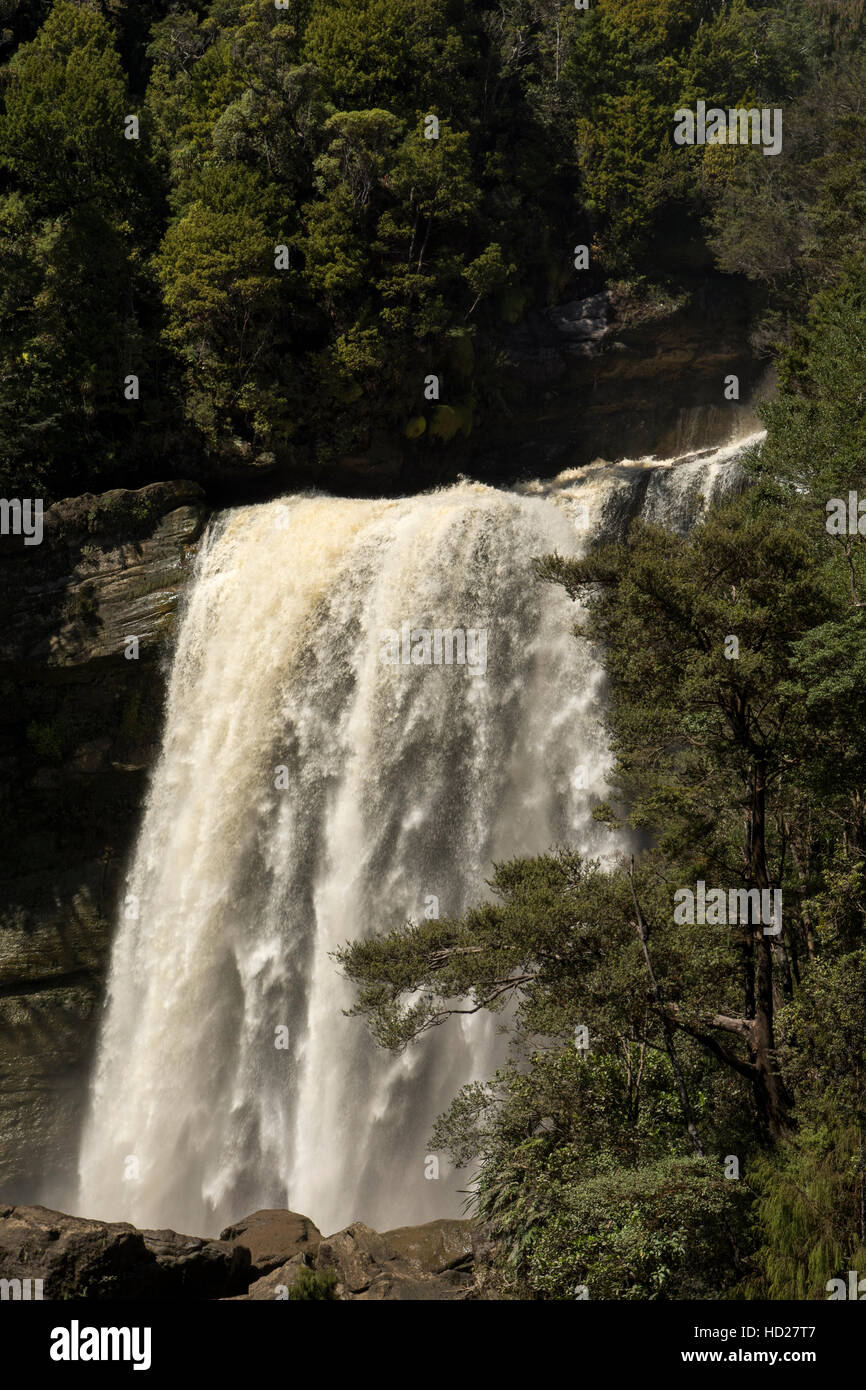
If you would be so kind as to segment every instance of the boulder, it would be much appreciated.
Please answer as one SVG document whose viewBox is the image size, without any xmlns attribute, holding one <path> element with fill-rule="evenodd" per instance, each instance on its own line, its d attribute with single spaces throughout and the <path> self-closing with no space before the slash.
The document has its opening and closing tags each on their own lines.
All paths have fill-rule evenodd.
<svg viewBox="0 0 866 1390">
<path fill-rule="evenodd" d="M 397 1254 L 416 1268 L 432 1274 L 439 1274 L 449 1270 L 472 1264 L 473 1258 L 472 1226 L 468 1220 L 440 1219 L 417 1226 L 402 1227 L 384 1233 L 383 1239 L 391 1245 Z"/>
<path fill-rule="evenodd" d="M 250 1282 L 250 1256 L 247 1248 L 239 1244 L 179 1234 L 170 1230 L 143 1230 L 141 1234 L 147 1251 L 153 1256 L 159 1269 L 156 1297 L 178 1299 L 216 1299 L 245 1290 Z"/>
<path fill-rule="evenodd" d="M 314 1252 L 322 1239 L 321 1233 L 311 1220 L 300 1214 L 283 1210 L 260 1210 L 221 1231 L 220 1241 L 233 1245 L 241 1245 L 250 1251 L 252 1279 L 258 1280 L 289 1261 L 298 1254 L 308 1255 Z"/>
<path fill-rule="evenodd" d="M 316 1270 L 332 1269 L 338 1276 L 337 1297 L 345 1301 L 429 1301 L 464 1300 L 475 1296 L 475 1282 L 471 1272 L 451 1270 L 438 1274 L 425 1271 L 418 1259 L 413 1264 L 401 1255 L 387 1236 L 382 1236 L 359 1221 L 321 1242 L 316 1253 Z M 440 1234 L 439 1241 L 440 1262 L 445 1247 Z M 424 1241 L 415 1243 L 419 1255 Z M 424 1228 L 403 1228 L 414 1232 Z"/>
<path fill-rule="evenodd" d="M 167 1231 L 140 1231 L 127 1223 L 110 1223 L 74 1217 L 38 1206 L 0 1206 L 0 1280 L 43 1280 L 42 1299 L 126 1300 L 131 1299 L 215 1299 L 245 1290 L 249 1279 L 249 1252 L 243 1247 Z"/>
<path fill-rule="evenodd" d="M 291 1259 L 250 1285 L 246 1295 L 236 1296 L 232 1301 L 270 1301 L 286 1299 L 286 1291 L 292 1287 L 299 1277 L 302 1270 L 312 1268 L 311 1256 L 298 1251 Z"/>
<path fill-rule="evenodd" d="M 316 1252 L 316 1268 L 320 1270 L 333 1269 L 338 1276 L 338 1293 L 358 1294 L 367 1289 L 384 1268 L 398 1260 L 397 1253 L 382 1236 L 361 1222 L 357 1222 L 322 1241 Z"/>
</svg>

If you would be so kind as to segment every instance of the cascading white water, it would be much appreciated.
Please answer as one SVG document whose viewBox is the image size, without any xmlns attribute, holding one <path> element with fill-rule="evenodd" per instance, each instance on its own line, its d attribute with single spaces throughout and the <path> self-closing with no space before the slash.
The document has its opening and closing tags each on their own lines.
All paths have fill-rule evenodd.
<svg viewBox="0 0 866 1390">
<path fill-rule="evenodd" d="M 442 1156 L 439 1181 L 430 1180 L 427 1147 L 432 1121 L 466 1080 L 488 1075 L 501 1055 L 501 1038 L 481 1014 L 453 1021 L 395 1059 L 373 1047 L 362 1022 L 341 1013 L 353 1000 L 330 955 L 339 945 L 436 911 L 452 916 L 482 896 L 492 862 L 566 843 L 593 854 L 606 847 L 589 809 L 602 790 L 608 757 L 601 731 L 602 672 L 572 632 L 574 613 L 563 593 L 532 579 L 532 556 L 577 553 L 591 534 L 609 530 L 640 509 L 678 526 L 695 516 L 703 497 L 730 482 L 736 448 L 682 460 L 674 469 L 651 462 L 593 468 L 509 492 L 469 483 L 407 500 L 358 501 L 307 495 L 223 514 L 202 547 L 181 624 L 168 693 L 165 731 L 114 943 L 106 1008 L 81 1150 L 77 1209 L 89 1216 L 210 1234 L 257 1207 L 289 1206 L 330 1232 L 356 1218 L 381 1228 L 459 1212 L 461 1202 Z M 384 662 L 383 636 L 409 630 L 459 629 L 487 632 L 486 666 Z"/>
</svg>

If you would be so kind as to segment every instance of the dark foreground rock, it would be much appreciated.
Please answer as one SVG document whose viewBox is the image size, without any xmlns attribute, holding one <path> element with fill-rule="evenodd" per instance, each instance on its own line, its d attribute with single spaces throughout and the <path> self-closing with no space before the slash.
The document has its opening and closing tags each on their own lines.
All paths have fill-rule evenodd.
<svg viewBox="0 0 866 1390">
<path fill-rule="evenodd" d="M 469 1221 L 443 1220 L 380 1234 L 359 1221 L 324 1239 L 310 1219 L 285 1210 L 258 1211 L 225 1229 L 218 1240 L 182 1235 L 169 1230 L 139 1230 L 126 1223 L 108 1223 L 73 1217 L 37 1206 L 0 1206 L 0 1297 L 36 1297 L 34 1280 L 42 1280 L 42 1299 L 275 1301 L 297 1297 L 297 1285 L 313 1280 L 320 1289 L 330 1283 L 332 1296 L 340 1301 L 464 1301 L 487 1297 L 477 1245 Z"/>
<path fill-rule="evenodd" d="M 0 1208 L 0 1281 L 27 1281 L 42 1280 L 42 1299 L 128 1300 L 133 1299 L 216 1299 L 229 1296 L 249 1286 L 250 1254 L 246 1247 L 165 1231 L 138 1230 L 127 1223 L 106 1223 L 73 1217 L 33 1205 Z M 4 1298 L 17 1297 L 14 1282 L 0 1291 Z"/>
</svg>

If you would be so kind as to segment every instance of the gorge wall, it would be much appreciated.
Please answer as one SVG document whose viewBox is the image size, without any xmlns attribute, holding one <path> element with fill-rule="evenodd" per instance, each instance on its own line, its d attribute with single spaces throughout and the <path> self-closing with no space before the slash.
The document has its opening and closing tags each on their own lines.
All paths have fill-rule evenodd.
<svg viewBox="0 0 866 1390">
<path fill-rule="evenodd" d="M 74 1161 L 74 1142 L 102 990 L 120 873 L 130 848 L 160 730 L 165 650 L 192 551 L 208 514 L 200 487 L 193 483 L 170 483 L 60 502 L 45 513 L 43 544 L 25 550 L 15 538 L 4 538 L 0 552 L 0 600 L 6 619 L 0 644 L 0 753 L 4 852 L 0 904 L 0 1187 L 13 1200 L 58 1180 Z M 125 637 L 139 637 L 139 661 L 124 659 Z"/>
</svg>

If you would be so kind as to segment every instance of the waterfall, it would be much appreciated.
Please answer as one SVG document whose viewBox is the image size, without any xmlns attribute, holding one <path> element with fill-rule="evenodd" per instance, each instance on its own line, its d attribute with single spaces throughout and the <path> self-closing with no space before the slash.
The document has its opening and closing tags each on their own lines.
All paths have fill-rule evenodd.
<svg viewBox="0 0 866 1390">
<path fill-rule="evenodd" d="M 455 915 L 483 896 L 493 862 L 566 844 L 595 855 L 608 847 L 589 810 L 603 790 L 608 755 L 601 729 L 604 672 L 573 633 L 574 609 L 560 590 L 533 581 L 531 559 L 554 550 L 575 555 L 593 535 L 616 533 L 638 511 L 682 529 L 735 476 L 739 445 L 666 463 L 653 460 L 599 466 L 507 491 L 469 482 L 406 500 L 348 500 L 307 493 L 222 514 L 202 542 L 180 625 L 168 690 L 163 742 L 119 913 L 101 1033 L 80 1151 L 77 1208 L 83 1215 L 207 1234 L 259 1207 L 291 1207 L 331 1232 L 357 1218 L 381 1229 L 459 1212 L 463 1179 L 427 1149 L 432 1122 L 464 1082 L 489 1075 L 504 1054 L 495 1023 L 480 1013 L 455 1019 L 397 1057 L 375 1048 L 361 1020 L 343 1015 L 353 999 L 330 954 L 347 941 L 430 915 Z M 419 633 L 454 633 L 446 644 L 420 640 Z"/>
</svg>

